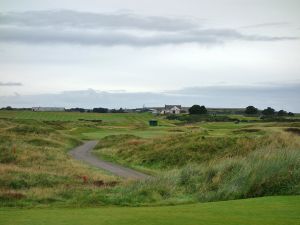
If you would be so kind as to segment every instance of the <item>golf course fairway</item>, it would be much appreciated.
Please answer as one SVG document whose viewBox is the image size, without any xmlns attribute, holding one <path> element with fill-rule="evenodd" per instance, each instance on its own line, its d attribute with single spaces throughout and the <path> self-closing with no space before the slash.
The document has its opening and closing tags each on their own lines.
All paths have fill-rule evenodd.
<svg viewBox="0 0 300 225">
<path fill-rule="evenodd" d="M 279 196 L 277 197 L 267 197 L 239 200 L 215 202 L 173 206 L 149 207 L 111 207 L 89 208 L 34 208 L 30 209 L 10 208 L 4 208 L 0 209 L 0 224 L 11 225 L 140 225 L 144 224 L 151 225 L 209 225 L 215 224 L 230 225 L 288 225 L 293 225 L 300 224 L 300 196 Z"/>
</svg>

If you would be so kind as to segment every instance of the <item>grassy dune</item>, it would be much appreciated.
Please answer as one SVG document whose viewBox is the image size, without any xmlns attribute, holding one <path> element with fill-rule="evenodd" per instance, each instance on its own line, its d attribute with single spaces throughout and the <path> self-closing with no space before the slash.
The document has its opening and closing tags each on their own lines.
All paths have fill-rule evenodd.
<svg viewBox="0 0 300 225">
<path fill-rule="evenodd" d="M 153 225 L 211 225 L 219 224 L 230 225 L 282 225 L 291 224 L 296 225 L 300 224 L 300 200 L 299 196 L 287 196 L 285 197 L 268 197 L 253 199 L 229 201 L 176 206 L 160 207 L 140 207 L 136 208 L 126 207 L 85 208 L 33 209 L 0 209 L 0 220 L 3 224 L 10 225 L 63 225 L 67 224 L 78 225 L 91 225 L 95 224 L 104 225 L 138 225 L 142 224 Z"/>
<path fill-rule="evenodd" d="M 130 165 L 142 166 L 152 168 L 164 169 L 171 168 L 179 168 L 190 163 L 207 163 L 211 161 L 226 159 L 233 157 L 246 156 L 251 152 L 260 149 L 300 149 L 300 139 L 298 135 L 294 135 L 283 130 L 276 130 L 272 129 L 266 130 L 259 128 L 249 128 L 229 129 L 222 135 L 214 135 L 220 129 L 216 128 L 212 131 L 205 129 L 198 128 L 190 130 L 179 130 L 176 135 L 170 135 L 162 137 L 150 139 L 145 139 L 137 137 L 133 135 L 124 135 L 110 136 L 103 138 L 96 148 L 95 153 L 103 157 L 109 158 L 116 161 Z"/>
<path fill-rule="evenodd" d="M 181 125 L 159 118 L 161 126 L 152 128 L 146 124 L 151 114 L 97 114 L 100 118 L 106 117 L 112 119 L 102 123 L 95 121 L 79 120 L 77 116 L 85 116 L 90 114 L 70 113 L 43 113 L 27 112 L 32 118 L 37 114 L 37 119 L 29 119 L 20 112 L 13 111 L 9 118 L 0 119 L 0 198 L 2 206 L 88 206 L 111 205 L 158 205 L 213 201 L 272 195 L 283 195 L 300 194 L 299 189 L 300 172 L 299 137 L 297 131 L 300 123 L 244 123 L 222 122 L 198 123 Z M 152 173 L 156 176 L 150 180 L 133 182 L 123 181 L 104 172 L 87 166 L 70 158 L 66 152 L 86 138 L 102 139 L 94 153 L 111 160 Z M 61 115 L 67 117 L 64 121 L 60 119 L 56 120 Z M 7 112 L 1 111 L 0 117 L 4 117 Z"/>
<path fill-rule="evenodd" d="M 187 202 L 227 200 L 271 195 L 294 194 L 300 194 L 300 136 L 281 131 L 268 131 L 271 132 L 263 135 L 246 134 L 227 137 L 204 136 L 203 132 L 186 133 L 175 136 L 170 136 L 158 139 L 147 140 L 130 136 L 106 137 L 98 146 L 97 154 L 108 159 L 134 167 L 153 171 L 156 176 L 152 179 L 127 185 L 122 189 L 126 196 L 120 195 L 119 204 L 152 204 L 156 203 L 165 204 Z"/>
<path fill-rule="evenodd" d="M 93 190 L 95 187 L 92 182 L 85 183 L 82 178 L 86 175 L 90 181 L 104 181 L 108 183 L 115 180 L 116 178 L 109 176 L 102 172 L 88 167 L 70 158 L 67 153 L 68 150 L 81 143 L 78 139 L 68 134 L 61 126 L 59 131 L 56 124 L 33 120 L 9 120 L 0 119 L 0 199 L 1 205 L 12 206 L 16 205 L 23 206 L 28 206 L 40 204 L 63 203 L 70 201 L 73 197 L 73 193 L 80 190 Z"/>
</svg>

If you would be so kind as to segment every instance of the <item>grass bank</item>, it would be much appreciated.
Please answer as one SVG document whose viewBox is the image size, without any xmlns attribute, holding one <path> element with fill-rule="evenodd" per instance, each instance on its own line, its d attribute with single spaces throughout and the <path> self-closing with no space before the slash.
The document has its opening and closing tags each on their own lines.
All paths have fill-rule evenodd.
<svg viewBox="0 0 300 225">
<path fill-rule="evenodd" d="M 103 172 L 94 169 L 72 159 L 66 152 L 81 143 L 77 138 L 68 134 L 68 126 L 61 124 L 52 123 L 35 120 L 0 119 L 0 206 L 25 206 L 59 204 L 67 204 L 73 199 L 76 192 L 90 190 L 92 193 L 95 186 L 92 182 L 100 181 L 109 183 L 117 179 L 108 175 Z M 85 182 L 83 177 L 87 177 L 90 182 Z"/>
<path fill-rule="evenodd" d="M 99 145 L 98 154 L 106 154 L 107 158 L 135 167 L 140 167 L 156 171 L 156 176 L 151 179 L 125 185 L 114 194 L 114 198 L 120 205 L 167 204 L 172 204 L 192 202 L 203 202 L 246 198 L 275 195 L 285 195 L 300 194 L 300 141 L 298 136 L 284 132 L 273 132 L 272 134 L 256 136 L 206 137 L 201 133 L 185 134 L 150 140 L 146 140 L 130 136 L 106 137 Z"/>
<path fill-rule="evenodd" d="M 166 169 L 179 168 L 190 163 L 206 163 L 220 159 L 226 159 L 232 157 L 246 156 L 250 153 L 258 149 L 276 149 L 287 148 L 300 149 L 300 138 L 296 135 L 281 131 L 277 132 L 269 131 L 269 133 L 261 129 L 255 128 L 244 128 L 228 130 L 226 135 L 220 136 L 210 135 L 207 129 L 203 130 L 199 129 L 188 131 L 177 132 L 177 135 L 171 135 L 163 137 L 150 139 L 145 139 L 130 135 L 125 135 L 109 136 L 102 139 L 96 147 L 94 152 L 100 156 L 128 165 L 156 169 Z"/>
</svg>

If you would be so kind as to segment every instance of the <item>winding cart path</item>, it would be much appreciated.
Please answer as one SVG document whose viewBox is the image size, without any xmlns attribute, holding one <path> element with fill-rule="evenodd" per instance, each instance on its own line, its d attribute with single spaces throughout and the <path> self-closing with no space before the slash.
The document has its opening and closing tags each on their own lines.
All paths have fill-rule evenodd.
<svg viewBox="0 0 300 225">
<path fill-rule="evenodd" d="M 87 141 L 82 145 L 75 148 L 68 153 L 74 158 L 78 160 L 83 161 L 91 165 L 105 170 L 111 172 L 111 173 L 124 178 L 129 179 L 145 179 L 150 177 L 150 176 L 132 169 L 113 163 L 105 161 L 95 156 L 91 153 L 92 149 L 97 145 L 98 141 Z"/>
</svg>

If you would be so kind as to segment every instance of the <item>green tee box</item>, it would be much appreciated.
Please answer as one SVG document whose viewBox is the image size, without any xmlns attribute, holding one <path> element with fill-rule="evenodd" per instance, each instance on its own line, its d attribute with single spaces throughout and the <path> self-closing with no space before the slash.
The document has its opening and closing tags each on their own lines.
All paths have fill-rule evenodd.
<svg viewBox="0 0 300 225">
<path fill-rule="evenodd" d="M 158 121 L 156 120 L 149 120 L 149 125 L 152 126 L 157 126 L 158 125 Z"/>
</svg>

